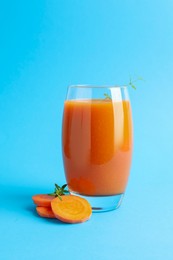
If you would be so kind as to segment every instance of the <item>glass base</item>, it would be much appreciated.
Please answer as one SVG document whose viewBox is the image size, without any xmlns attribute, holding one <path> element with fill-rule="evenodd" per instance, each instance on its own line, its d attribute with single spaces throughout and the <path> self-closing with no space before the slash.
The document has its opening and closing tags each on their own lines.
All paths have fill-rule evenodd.
<svg viewBox="0 0 173 260">
<path fill-rule="evenodd" d="M 79 196 L 85 199 L 91 204 L 92 210 L 94 212 L 102 212 L 114 210 L 118 208 L 121 204 L 124 196 L 123 192 L 122 194 L 113 195 L 109 196 L 89 196 L 83 195 L 73 192 L 70 191 L 70 194 Z"/>
</svg>

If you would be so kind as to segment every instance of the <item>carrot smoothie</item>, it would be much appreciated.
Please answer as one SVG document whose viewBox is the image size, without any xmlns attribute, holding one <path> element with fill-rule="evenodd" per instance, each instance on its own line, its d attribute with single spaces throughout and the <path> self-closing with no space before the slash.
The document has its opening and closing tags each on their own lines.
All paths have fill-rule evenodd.
<svg viewBox="0 0 173 260">
<path fill-rule="evenodd" d="M 114 101 L 111 99 L 87 99 L 85 100 L 69 100 L 65 101 L 64 108 L 62 139 L 64 167 L 69 190 L 76 193 L 88 196 L 110 196 L 124 193 L 127 183 L 130 170 L 132 151 L 132 124 L 131 107 L 129 101 Z"/>
</svg>

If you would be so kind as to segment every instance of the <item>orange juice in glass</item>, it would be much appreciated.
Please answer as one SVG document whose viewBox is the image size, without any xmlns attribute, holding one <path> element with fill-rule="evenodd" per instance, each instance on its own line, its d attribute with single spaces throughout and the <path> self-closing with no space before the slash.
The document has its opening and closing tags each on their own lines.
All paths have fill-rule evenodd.
<svg viewBox="0 0 173 260">
<path fill-rule="evenodd" d="M 93 211 L 104 211 L 116 209 L 120 206 L 127 184 L 129 175 L 132 156 L 133 139 L 131 107 L 129 99 L 127 87 L 105 86 L 100 87 L 84 85 L 78 85 L 68 87 L 67 99 L 64 104 L 63 124 L 62 133 L 62 148 L 65 174 L 70 193 L 86 198 L 91 204 Z"/>
</svg>

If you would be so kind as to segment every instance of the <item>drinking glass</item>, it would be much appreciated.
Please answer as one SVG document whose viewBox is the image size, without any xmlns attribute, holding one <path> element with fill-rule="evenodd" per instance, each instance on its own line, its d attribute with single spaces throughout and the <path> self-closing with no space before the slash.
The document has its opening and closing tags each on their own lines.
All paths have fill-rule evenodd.
<svg viewBox="0 0 173 260">
<path fill-rule="evenodd" d="M 101 86 L 79 85 L 69 86 L 64 106 L 62 133 L 62 150 L 65 174 L 69 190 L 72 195 L 77 195 L 86 199 L 90 202 L 93 211 L 106 211 L 118 208 L 121 204 L 125 191 L 128 180 L 132 156 L 133 136 L 131 107 L 127 87 L 125 86 Z"/>
</svg>

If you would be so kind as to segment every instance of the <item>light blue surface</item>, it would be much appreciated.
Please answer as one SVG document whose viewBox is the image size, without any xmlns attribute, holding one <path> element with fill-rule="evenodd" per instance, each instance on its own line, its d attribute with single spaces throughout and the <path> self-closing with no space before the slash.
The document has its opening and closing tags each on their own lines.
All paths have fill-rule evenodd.
<svg viewBox="0 0 173 260">
<path fill-rule="evenodd" d="M 158 1 L 112 0 L 78 1 L 62 0 L 12 1 L 2 1 L 0 11 L 1 35 L 0 62 L 0 219 L 0 259 L 5 260 L 60 259 L 117 259 L 128 260 L 149 259 L 166 260 L 173 259 L 173 191 L 172 187 L 173 177 L 173 122 L 172 118 L 173 104 L 172 100 L 173 92 L 173 0 Z M 133 76 L 140 75 L 146 79 L 146 83 L 139 83 L 136 91 L 130 90 L 133 112 L 135 145 L 131 175 L 125 198 L 120 210 L 98 214 L 93 214 L 91 220 L 85 223 L 72 225 L 64 224 L 54 220 L 48 220 L 37 217 L 31 199 L 32 194 L 50 192 L 55 182 L 63 184 L 65 180 L 63 170 L 61 151 L 61 126 L 63 103 L 66 93 L 66 89 L 69 84 L 125 84 L 129 79 L 129 73 Z"/>
</svg>

